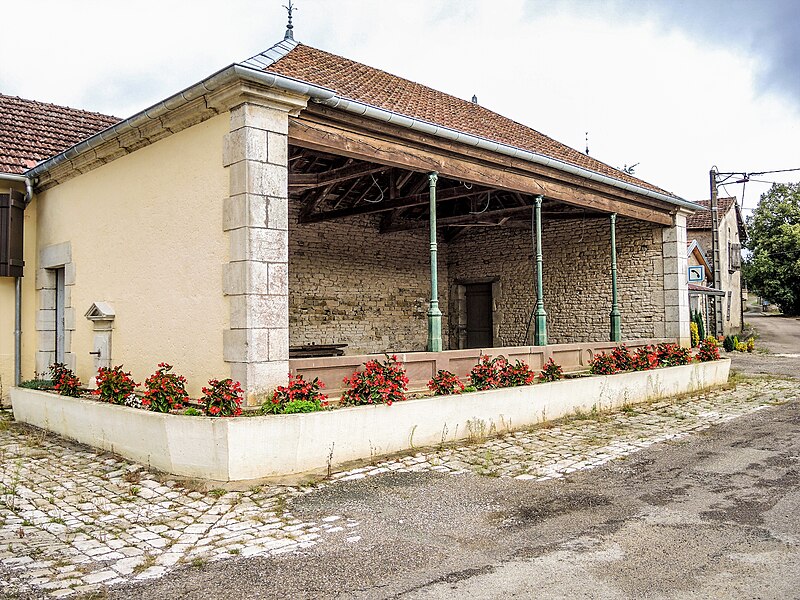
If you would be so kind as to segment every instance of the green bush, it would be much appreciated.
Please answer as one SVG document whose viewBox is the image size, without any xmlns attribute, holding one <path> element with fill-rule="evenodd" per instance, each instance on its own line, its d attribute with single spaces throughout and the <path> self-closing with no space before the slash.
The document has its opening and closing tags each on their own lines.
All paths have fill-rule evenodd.
<svg viewBox="0 0 800 600">
<path fill-rule="evenodd" d="M 738 337 L 733 335 L 726 335 L 723 341 L 723 347 L 726 352 L 731 352 L 737 349 L 738 342 Z"/>
<path fill-rule="evenodd" d="M 48 379 L 34 378 L 36 379 L 27 380 L 20 383 L 19 387 L 30 389 L 39 390 L 53 390 L 55 385 L 52 380 Z"/>
<path fill-rule="evenodd" d="M 298 400 L 287 402 L 283 407 L 282 414 L 286 414 L 309 413 L 323 410 L 323 407 L 320 401 Z"/>
<path fill-rule="evenodd" d="M 698 334 L 698 342 L 705 339 L 706 337 L 704 322 L 701 314 L 699 310 L 695 310 L 692 315 L 692 321 L 697 324 Z"/>
</svg>

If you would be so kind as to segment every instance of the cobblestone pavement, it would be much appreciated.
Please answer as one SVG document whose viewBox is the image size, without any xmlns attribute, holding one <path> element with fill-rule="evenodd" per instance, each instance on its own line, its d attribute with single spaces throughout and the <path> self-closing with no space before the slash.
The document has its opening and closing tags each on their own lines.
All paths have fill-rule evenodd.
<svg viewBox="0 0 800 600">
<path fill-rule="evenodd" d="M 78 597 L 99 588 L 131 580 L 159 577 L 175 566 L 229 558 L 294 552 L 321 542 L 333 544 L 357 543 L 359 523 L 332 513 L 311 521 L 295 519 L 288 508 L 291 498 L 328 485 L 337 485 L 390 471 L 436 471 L 462 476 L 512 477 L 521 480 L 544 480 L 595 467 L 663 441 L 676 439 L 769 406 L 800 398 L 800 382 L 786 380 L 750 379 L 736 387 L 665 402 L 627 407 L 615 413 L 578 415 L 563 422 L 462 445 L 429 450 L 334 474 L 330 480 L 303 487 L 263 486 L 243 492 L 193 491 L 136 465 L 0 419 L 0 582 L 7 596 Z M 476 423 L 476 439 L 484 433 Z"/>
</svg>

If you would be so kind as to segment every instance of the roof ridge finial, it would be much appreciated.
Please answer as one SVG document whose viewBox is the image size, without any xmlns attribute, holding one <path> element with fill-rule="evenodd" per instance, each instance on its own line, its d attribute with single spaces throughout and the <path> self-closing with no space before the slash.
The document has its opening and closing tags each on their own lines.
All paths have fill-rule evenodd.
<svg viewBox="0 0 800 600">
<path fill-rule="evenodd" d="M 282 6 L 288 11 L 288 21 L 284 39 L 287 40 L 294 40 L 293 33 L 292 14 L 297 8 L 293 6 L 292 2 L 293 1 L 289 0 L 288 5 Z"/>
</svg>

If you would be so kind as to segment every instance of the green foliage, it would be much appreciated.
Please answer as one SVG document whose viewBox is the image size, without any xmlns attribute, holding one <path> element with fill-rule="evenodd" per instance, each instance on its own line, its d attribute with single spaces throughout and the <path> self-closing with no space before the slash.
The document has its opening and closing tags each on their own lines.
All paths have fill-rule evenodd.
<svg viewBox="0 0 800 600">
<path fill-rule="evenodd" d="M 200 410 L 196 408 L 190 407 L 185 410 L 183 414 L 187 416 L 203 416 L 204 413 Z"/>
<path fill-rule="evenodd" d="M 323 410 L 323 407 L 320 401 L 298 400 L 294 400 L 285 404 L 282 411 L 283 414 L 287 414 L 308 413 Z"/>
<path fill-rule="evenodd" d="M 747 222 L 749 238 L 746 247 L 753 253 L 744 264 L 744 275 L 750 290 L 755 291 L 778 306 L 785 315 L 800 315 L 800 183 L 793 184 L 774 184 L 768 192 L 762 195 L 759 204 Z"/>
<path fill-rule="evenodd" d="M 701 312 L 699 310 L 695 310 L 692 314 L 692 322 L 696 324 L 698 332 L 698 342 L 706 338 L 705 326 Z"/>
<path fill-rule="evenodd" d="M 726 352 L 731 352 L 737 349 L 738 342 L 738 338 L 733 335 L 726 335 L 723 341 L 723 347 Z"/>
<path fill-rule="evenodd" d="M 37 378 L 34 379 L 23 381 L 19 384 L 19 387 L 30 389 L 39 390 L 54 390 L 54 382 L 49 379 Z"/>
<path fill-rule="evenodd" d="M 262 414 L 286 414 L 302 412 L 312 412 L 321 410 L 327 406 L 327 400 L 328 396 L 320 391 L 325 386 L 317 377 L 311 381 L 306 381 L 301 374 L 294 375 L 290 373 L 288 386 L 278 386 L 274 393 L 263 402 L 261 409 Z M 291 404 L 291 410 L 287 410 Z"/>
</svg>

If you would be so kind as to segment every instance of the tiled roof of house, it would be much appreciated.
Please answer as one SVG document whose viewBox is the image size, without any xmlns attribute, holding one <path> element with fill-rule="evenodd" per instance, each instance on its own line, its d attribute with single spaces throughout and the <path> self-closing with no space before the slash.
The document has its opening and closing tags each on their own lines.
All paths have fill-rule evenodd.
<svg viewBox="0 0 800 600">
<path fill-rule="evenodd" d="M 711 210 L 699 211 L 690 216 L 687 220 L 687 229 L 711 229 Z M 720 219 L 735 203 L 735 198 L 731 197 L 725 198 L 718 198 L 718 212 Z M 695 203 L 710 210 L 710 200 L 700 200 Z"/>
<path fill-rule="evenodd" d="M 40 162 L 61 152 L 90 136 L 119 122 L 118 118 L 101 114 L 45 103 L 0 94 L 0 172 L 15 174 L 21 174 Z"/>
<path fill-rule="evenodd" d="M 527 126 L 491 111 L 484 107 L 366 65 L 302 44 L 298 44 L 282 57 L 264 67 L 266 71 L 330 89 L 342 97 L 413 118 L 546 156 L 626 182 L 672 196 L 672 194 L 610 166 L 559 142 Z M 270 55 L 268 50 L 261 59 Z"/>
</svg>

